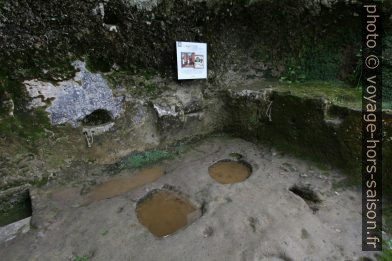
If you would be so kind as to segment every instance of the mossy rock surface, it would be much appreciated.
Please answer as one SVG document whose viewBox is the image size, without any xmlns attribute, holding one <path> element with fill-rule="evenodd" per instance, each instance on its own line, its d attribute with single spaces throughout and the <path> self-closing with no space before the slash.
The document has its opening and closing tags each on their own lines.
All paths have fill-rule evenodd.
<svg viewBox="0 0 392 261">
<path fill-rule="evenodd" d="M 362 128 L 361 111 L 351 104 L 344 106 L 339 102 L 334 102 L 336 92 L 332 91 L 332 97 L 328 96 L 328 92 L 322 92 L 319 98 L 313 98 L 312 94 L 306 95 L 305 91 L 298 92 L 284 86 L 274 88 L 268 100 L 262 99 L 250 102 L 245 96 L 238 99 L 227 98 L 228 104 L 227 109 L 231 112 L 232 120 L 227 126 L 226 130 L 246 139 L 256 140 L 277 148 L 282 151 L 304 159 L 309 159 L 322 165 L 336 167 L 346 173 L 350 183 L 360 185 L 361 181 L 362 151 Z M 390 113 L 384 111 L 383 140 L 383 186 L 385 195 L 392 196 L 392 152 L 390 144 L 392 140 L 392 122 Z M 266 109 L 270 99 L 272 101 L 271 122 L 266 114 Z M 321 91 L 309 89 L 309 93 Z M 352 97 L 357 98 L 355 90 Z"/>
<path fill-rule="evenodd" d="M 0 199 L 0 227 L 8 224 L 31 216 L 32 212 L 32 208 L 31 201 L 28 190 L 24 186 L 20 191 L 16 191 L 12 195 L 6 196 L 3 195 Z"/>
</svg>

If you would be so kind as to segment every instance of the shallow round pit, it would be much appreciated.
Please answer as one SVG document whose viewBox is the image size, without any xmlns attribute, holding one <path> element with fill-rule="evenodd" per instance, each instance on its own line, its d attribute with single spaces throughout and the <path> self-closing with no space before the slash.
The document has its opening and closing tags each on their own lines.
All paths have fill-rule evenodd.
<svg viewBox="0 0 392 261">
<path fill-rule="evenodd" d="M 139 201 L 136 208 L 136 212 L 139 222 L 143 225 L 153 234 L 158 237 L 166 236 L 174 233 L 190 224 L 202 215 L 199 208 L 198 208 L 189 201 L 185 199 L 183 195 L 173 191 L 163 189 L 153 191 Z"/>
<path fill-rule="evenodd" d="M 229 184 L 238 183 L 243 181 L 247 179 L 251 174 L 252 170 L 251 165 L 243 161 L 225 160 L 221 160 L 212 165 L 208 169 L 209 174 L 216 182 L 223 184 Z"/>
</svg>

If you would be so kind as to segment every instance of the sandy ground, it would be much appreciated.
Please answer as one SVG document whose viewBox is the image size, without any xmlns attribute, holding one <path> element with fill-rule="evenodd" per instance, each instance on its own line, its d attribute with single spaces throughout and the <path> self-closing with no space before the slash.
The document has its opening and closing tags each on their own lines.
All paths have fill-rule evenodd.
<svg viewBox="0 0 392 261">
<path fill-rule="evenodd" d="M 207 139 L 174 160 L 163 162 L 160 166 L 166 169 L 166 174 L 154 181 L 114 197 L 82 204 L 88 195 L 80 195 L 80 187 L 55 186 L 33 191 L 33 204 L 36 208 L 33 217 L 36 228 L 4 244 L 0 249 L 1 260 L 73 260 L 77 257 L 89 257 L 89 260 L 138 260 L 147 261 L 166 260 L 170 261 L 199 260 L 231 260 L 236 261 L 259 260 L 335 260 L 354 260 L 370 254 L 361 252 L 361 190 L 347 189 L 337 191 L 332 188 L 333 182 L 340 179 L 338 172 L 321 170 L 308 162 L 290 157 L 236 138 L 216 137 Z M 202 216 L 186 227 L 167 237 L 157 238 L 138 222 L 135 211 L 137 202 L 149 192 L 167 185 L 186 195 L 189 201 L 202 209 Z M 208 174 L 208 167 L 221 159 L 230 159 L 233 152 L 240 153 L 253 169 L 252 175 L 241 183 L 222 185 L 212 179 Z M 290 191 L 291 186 L 309 186 L 323 201 L 312 205 L 312 209 L 301 197 Z M 137 173 L 121 173 L 121 176 L 131 176 Z"/>
</svg>

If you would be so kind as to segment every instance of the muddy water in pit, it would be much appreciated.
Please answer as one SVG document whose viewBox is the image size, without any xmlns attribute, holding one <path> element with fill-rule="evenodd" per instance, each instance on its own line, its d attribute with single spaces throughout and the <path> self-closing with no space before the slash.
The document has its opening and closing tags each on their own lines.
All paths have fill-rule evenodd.
<svg viewBox="0 0 392 261">
<path fill-rule="evenodd" d="M 137 217 L 140 223 L 144 225 L 153 235 L 160 237 L 171 234 L 193 222 L 197 218 L 201 215 L 201 212 L 189 202 L 176 193 L 169 191 L 161 190 L 163 191 L 154 192 L 139 203 L 136 209 Z"/>
<path fill-rule="evenodd" d="M 160 177 L 164 175 L 165 171 L 163 167 L 158 166 L 154 167 L 148 168 L 142 170 L 131 176 L 113 179 L 103 183 L 94 188 L 87 196 L 84 203 L 88 203 L 105 199 L 120 195 L 133 189 L 155 181 Z"/>
<path fill-rule="evenodd" d="M 216 163 L 208 168 L 209 174 L 213 179 L 222 184 L 231 184 L 241 182 L 245 180 L 250 176 L 251 172 L 251 168 L 244 163 L 235 161 L 224 160 L 226 161 L 221 161 Z"/>
</svg>

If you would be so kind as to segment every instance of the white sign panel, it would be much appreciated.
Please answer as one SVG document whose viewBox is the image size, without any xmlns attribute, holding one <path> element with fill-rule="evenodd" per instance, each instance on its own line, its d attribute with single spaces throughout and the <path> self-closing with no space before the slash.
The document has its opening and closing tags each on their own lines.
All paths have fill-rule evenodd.
<svg viewBox="0 0 392 261">
<path fill-rule="evenodd" d="M 177 60 L 178 80 L 191 79 L 203 79 L 207 78 L 207 43 L 184 42 L 176 41 Z"/>
</svg>

